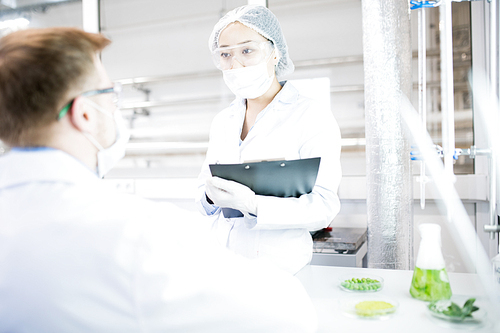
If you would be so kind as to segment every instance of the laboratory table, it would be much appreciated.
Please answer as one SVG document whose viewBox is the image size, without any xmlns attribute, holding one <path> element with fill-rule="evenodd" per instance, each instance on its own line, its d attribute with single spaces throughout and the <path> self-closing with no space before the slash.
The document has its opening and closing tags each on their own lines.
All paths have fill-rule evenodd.
<svg viewBox="0 0 500 333">
<path fill-rule="evenodd" d="M 476 303 L 484 312 L 484 325 L 477 327 L 468 327 L 467 329 L 431 316 L 427 307 L 428 303 L 412 298 L 409 292 L 413 271 L 405 270 L 374 269 L 308 265 L 295 275 L 302 283 L 312 300 L 318 314 L 319 324 L 318 333 L 325 332 L 382 332 L 386 333 L 395 332 L 402 332 L 406 333 L 459 332 L 469 331 L 476 332 L 499 332 L 500 318 L 494 318 L 493 311 L 487 311 L 491 304 L 485 296 L 477 274 L 455 273 L 448 273 L 454 299 L 462 306 L 464 301 L 470 297 L 476 297 Z M 367 319 L 346 315 L 343 311 L 345 301 L 354 298 L 358 298 L 369 293 L 362 293 L 346 292 L 339 288 L 340 278 L 344 276 L 358 273 L 378 275 L 384 279 L 384 286 L 380 291 L 374 292 L 370 296 L 393 299 L 400 303 L 396 312 L 384 320 Z"/>
</svg>

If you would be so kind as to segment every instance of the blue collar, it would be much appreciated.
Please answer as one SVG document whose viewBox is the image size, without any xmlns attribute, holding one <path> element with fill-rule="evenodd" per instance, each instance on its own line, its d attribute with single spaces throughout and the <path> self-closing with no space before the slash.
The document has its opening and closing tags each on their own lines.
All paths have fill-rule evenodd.
<svg viewBox="0 0 500 333">
<path fill-rule="evenodd" d="M 14 147 L 10 150 L 12 151 L 23 152 L 44 151 L 57 150 L 57 149 L 51 147 L 41 146 L 35 146 L 31 147 Z"/>
</svg>

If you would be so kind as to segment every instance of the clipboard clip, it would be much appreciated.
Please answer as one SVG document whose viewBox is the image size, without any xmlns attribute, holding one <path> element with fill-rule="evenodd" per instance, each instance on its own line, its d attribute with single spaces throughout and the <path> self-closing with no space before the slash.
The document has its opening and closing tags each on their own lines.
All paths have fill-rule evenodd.
<svg viewBox="0 0 500 333">
<path fill-rule="evenodd" d="M 250 165 L 245 165 L 244 168 L 245 170 L 249 170 L 250 169 Z M 283 162 L 278 166 L 283 167 L 287 166 L 286 165 L 286 164 L 287 163 Z"/>
</svg>

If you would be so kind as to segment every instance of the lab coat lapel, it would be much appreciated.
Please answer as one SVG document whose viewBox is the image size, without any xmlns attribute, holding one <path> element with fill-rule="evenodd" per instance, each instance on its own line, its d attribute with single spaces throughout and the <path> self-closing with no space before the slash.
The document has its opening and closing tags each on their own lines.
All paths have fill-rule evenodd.
<svg viewBox="0 0 500 333">
<path fill-rule="evenodd" d="M 270 133 L 277 124 L 283 120 L 281 118 L 285 116 L 284 110 L 290 105 L 297 101 L 298 96 L 298 92 L 292 85 L 282 82 L 283 87 L 270 104 L 260 112 L 253 127 L 249 132 L 245 140 L 245 144 L 249 143 L 251 139 L 263 133 Z M 266 120 L 261 121 L 264 117 Z"/>
<path fill-rule="evenodd" d="M 269 139 L 269 136 L 276 132 L 276 130 L 289 114 L 290 109 L 298 99 L 298 91 L 290 84 L 285 82 L 281 91 L 277 94 L 272 102 L 263 110 L 259 114 L 254 125 L 241 145 L 242 162 L 246 160 L 256 160 L 280 158 L 284 158 L 285 152 L 276 154 L 276 150 L 283 150 L 278 148 L 269 146 L 270 142 L 276 145 L 280 143 L 274 139 Z"/>
<path fill-rule="evenodd" d="M 253 145 L 256 141 L 260 142 L 259 147 L 262 143 L 262 141 L 266 141 L 266 137 L 268 136 L 268 133 L 272 133 L 273 129 L 280 120 L 283 114 L 277 107 L 277 103 L 271 103 L 263 110 L 258 115 L 255 123 L 247 135 L 245 139 L 242 143 L 240 148 L 242 152 L 248 147 Z"/>
<path fill-rule="evenodd" d="M 235 163 L 241 163 L 240 152 L 240 137 L 244 119 L 245 113 L 246 105 L 244 101 L 240 101 L 233 106 L 233 111 L 228 120 L 227 127 L 223 129 L 225 130 L 224 141 L 224 146 L 226 147 L 223 153 L 223 159 L 219 160 L 219 163 L 226 163 L 230 164 Z"/>
</svg>

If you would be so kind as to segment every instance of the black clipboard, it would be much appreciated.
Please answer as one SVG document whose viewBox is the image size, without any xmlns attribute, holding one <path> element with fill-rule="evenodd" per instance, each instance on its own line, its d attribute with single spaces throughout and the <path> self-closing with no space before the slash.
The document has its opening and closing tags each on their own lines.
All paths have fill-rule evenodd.
<svg viewBox="0 0 500 333">
<path fill-rule="evenodd" d="M 293 160 L 268 161 L 236 164 L 210 164 L 209 166 L 212 176 L 216 176 L 228 180 L 232 180 L 247 186 L 253 190 L 256 194 L 261 195 L 281 197 L 299 197 L 303 194 L 310 193 L 315 185 L 321 157 Z"/>
<path fill-rule="evenodd" d="M 216 176 L 228 180 L 232 180 L 247 186 L 259 195 L 282 197 L 297 197 L 311 192 L 315 184 L 319 168 L 321 157 L 293 160 L 266 161 L 236 164 L 210 164 L 209 166 L 212 176 Z M 222 208 L 223 213 L 226 218 L 231 217 L 243 217 L 242 213 L 236 210 L 228 208 Z"/>
</svg>

